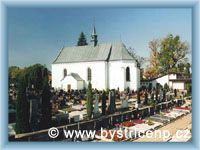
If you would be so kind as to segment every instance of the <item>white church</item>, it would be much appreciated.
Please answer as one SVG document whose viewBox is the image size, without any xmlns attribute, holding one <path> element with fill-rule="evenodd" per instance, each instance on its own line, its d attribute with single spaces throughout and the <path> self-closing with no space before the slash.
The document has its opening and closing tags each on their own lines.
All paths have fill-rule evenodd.
<svg viewBox="0 0 200 150">
<path fill-rule="evenodd" d="M 135 59 L 131 56 L 123 43 L 121 42 L 108 43 L 98 44 L 97 36 L 96 31 L 94 26 L 92 36 L 91 34 L 92 40 L 92 45 L 81 46 L 67 47 L 62 48 L 60 52 L 54 61 L 52 65 L 52 86 L 56 89 L 61 89 L 66 90 L 87 88 L 89 82 L 91 82 L 93 88 L 100 90 L 113 89 L 118 89 L 123 92 L 128 87 L 132 90 L 137 90 L 140 86 L 140 70 Z"/>
</svg>

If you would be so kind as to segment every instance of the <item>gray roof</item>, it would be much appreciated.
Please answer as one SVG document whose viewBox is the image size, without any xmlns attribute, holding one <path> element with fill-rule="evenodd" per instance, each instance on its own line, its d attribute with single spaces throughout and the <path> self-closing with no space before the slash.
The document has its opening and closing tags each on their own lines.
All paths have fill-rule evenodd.
<svg viewBox="0 0 200 150">
<path fill-rule="evenodd" d="M 117 42 L 113 43 L 110 43 L 100 44 L 96 46 L 90 45 L 83 46 L 67 47 L 62 48 L 59 54 L 53 63 L 55 64 L 58 63 L 62 63 L 79 62 L 98 61 L 104 61 L 109 60 L 107 61 L 118 60 L 132 60 L 134 59 L 128 52 L 125 46 L 122 42 Z"/>
<path fill-rule="evenodd" d="M 79 81 L 83 81 L 83 79 L 76 73 L 71 73 L 67 76 L 72 76 L 75 80 Z"/>
</svg>

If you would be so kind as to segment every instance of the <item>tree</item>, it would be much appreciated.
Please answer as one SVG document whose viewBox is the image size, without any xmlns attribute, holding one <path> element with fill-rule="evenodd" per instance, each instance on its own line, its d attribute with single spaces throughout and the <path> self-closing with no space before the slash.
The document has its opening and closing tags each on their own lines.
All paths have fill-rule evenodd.
<svg viewBox="0 0 200 150">
<path fill-rule="evenodd" d="M 142 67 L 145 63 L 146 62 L 146 58 L 138 56 L 139 55 L 136 55 L 134 48 L 129 47 L 128 52 L 132 57 L 136 60 L 137 64 L 138 67 Z"/>
<path fill-rule="evenodd" d="M 152 72 L 150 73 L 154 75 L 152 76 L 158 76 L 159 72 L 159 63 L 160 63 L 158 58 L 159 54 L 158 52 L 159 44 L 159 40 L 153 40 L 149 42 L 149 47 L 151 51 L 150 53 L 149 62 L 149 70 L 147 71 Z"/>
<path fill-rule="evenodd" d="M 34 65 L 33 65 L 27 68 L 25 71 L 27 75 L 27 78 L 28 86 L 30 86 L 34 85 L 34 89 L 37 91 L 41 91 L 43 87 L 43 71 L 45 68 L 46 67 L 40 64 L 36 64 Z"/>
<path fill-rule="evenodd" d="M 46 128 L 50 127 L 51 123 L 51 105 L 50 100 L 51 96 L 50 87 L 48 83 L 48 75 L 47 71 L 49 71 L 45 68 L 43 71 L 43 88 L 41 98 L 42 96 L 42 104 L 41 109 L 42 113 L 41 126 L 42 128 Z"/>
<path fill-rule="evenodd" d="M 92 87 L 91 83 L 89 81 L 87 92 L 87 106 L 86 104 L 88 118 L 91 118 L 92 114 L 93 104 L 93 100 Z"/>
<path fill-rule="evenodd" d="M 148 88 L 148 92 L 151 92 L 152 90 L 152 83 L 149 83 Z"/>
<path fill-rule="evenodd" d="M 9 69 L 9 83 L 14 82 L 15 83 L 19 81 L 19 77 L 20 75 L 23 71 L 24 70 L 16 66 L 10 66 Z"/>
<path fill-rule="evenodd" d="M 83 32 L 81 32 L 77 43 L 77 46 L 81 46 L 88 45 L 85 35 Z"/>
<path fill-rule="evenodd" d="M 157 77 L 161 75 L 164 75 L 171 72 L 184 72 L 189 73 L 189 69 L 190 69 L 189 65 L 186 65 L 188 60 L 187 57 L 186 57 L 189 52 L 189 47 L 187 42 L 183 42 L 181 41 L 179 36 L 174 36 L 171 34 L 163 38 L 158 40 L 158 39 L 150 41 L 149 43 L 149 47 L 151 50 L 149 59 L 149 63 L 144 75 L 148 78 L 152 78 Z"/>
<path fill-rule="evenodd" d="M 174 96 L 177 97 L 177 89 L 174 89 Z"/>
<path fill-rule="evenodd" d="M 25 76 L 23 73 L 21 76 L 20 74 L 19 80 L 17 96 L 16 113 L 16 132 L 17 134 L 22 133 L 28 132 L 30 130 L 29 121 L 29 104 L 27 100 L 26 93 L 26 85 Z"/>
<path fill-rule="evenodd" d="M 191 65 L 192 64 L 188 63 L 185 65 L 186 69 L 186 74 L 189 75 L 190 75 L 190 71 Z"/>
<path fill-rule="evenodd" d="M 167 83 L 164 84 L 164 89 L 167 91 L 169 91 L 169 87 Z"/>
<path fill-rule="evenodd" d="M 163 100 L 161 101 L 166 101 L 166 91 L 167 90 L 163 89 Z"/>
<path fill-rule="evenodd" d="M 159 88 L 159 84 L 157 82 L 156 87 L 156 103 L 158 103 L 158 98 Z"/>
<path fill-rule="evenodd" d="M 179 36 L 175 36 L 175 37 L 171 34 L 165 38 L 161 40 L 161 43 L 159 56 L 160 66 L 162 73 L 174 72 L 172 71 L 176 70 L 177 64 L 184 60 L 186 56 L 189 52 L 189 48 L 187 43 L 181 41 Z"/>
<path fill-rule="evenodd" d="M 140 89 L 138 89 L 137 92 L 137 103 L 140 104 L 141 103 L 140 96 Z"/>
<path fill-rule="evenodd" d="M 105 115 L 106 113 L 106 106 L 107 108 L 106 103 L 106 93 L 103 89 L 102 98 L 102 115 Z"/>
<path fill-rule="evenodd" d="M 145 101 L 144 102 L 146 106 L 148 103 L 148 93 L 146 89 L 145 91 Z"/>
</svg>

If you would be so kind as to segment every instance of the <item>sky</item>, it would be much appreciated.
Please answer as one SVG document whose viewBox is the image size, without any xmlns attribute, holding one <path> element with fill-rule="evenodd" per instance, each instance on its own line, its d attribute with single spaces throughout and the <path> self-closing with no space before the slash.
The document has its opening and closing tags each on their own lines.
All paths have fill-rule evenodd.
<svg viewBox="0 0 200 150">
<path fill-rule="evenodd" d="M 128 49 L 130 47 L 134 48 L 136 54 L 142 57 L 148 57 L 150 52 L 148 45 L 148 43 L 152 40 L 166 37 L 168 34 L 179 35 L 182 41 L 187 41 L 191 48 L 192 32 L 192 12 L 190 8 L 150 8 L 87 8 L 51 7 L 53 8 L 45 7 L 20 7 L 9 7 L 7 13 L 7 24 L 8 42 L 9 66 L 16 65 L 14 66 L 25 67 L 36 63 L 45 64 L 51 71 L 51 65 L 57 56 L 60 50 L 64 46 L 76 46 L 80 32 L 84 32 L 86 36 L 88 43 L 90 43 L 93 26 L 95 24 L 96 29 L 98 36 L 98 43 L 106 43 L 118 41 L 122 41 Z"/>
</svg>

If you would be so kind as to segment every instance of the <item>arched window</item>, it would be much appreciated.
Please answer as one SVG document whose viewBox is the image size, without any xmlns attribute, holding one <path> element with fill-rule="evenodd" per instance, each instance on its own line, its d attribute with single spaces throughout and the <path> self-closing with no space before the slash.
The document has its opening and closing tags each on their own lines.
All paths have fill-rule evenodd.
<svg viewBox="0 0 200 150">
<path fill-rule="evenodd" d="M 67 75 L 67 69 L 64 69 L 63 74 L 64 79 Z"/>
<path fill-rule="evenodd" d="M 87 71 L 87 75 L 88 81 L 91 81 L 92 77 L 92 75 L 91 68 L 88 68 Z"/>
<path fill-rule="evenodd" d="M 126 69 L 126 81 L 130 81 L 130 68 L 128 66 Z"/>
</svg>

